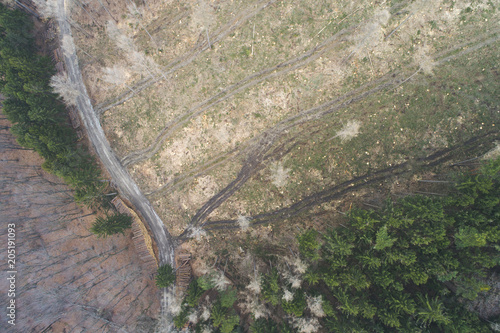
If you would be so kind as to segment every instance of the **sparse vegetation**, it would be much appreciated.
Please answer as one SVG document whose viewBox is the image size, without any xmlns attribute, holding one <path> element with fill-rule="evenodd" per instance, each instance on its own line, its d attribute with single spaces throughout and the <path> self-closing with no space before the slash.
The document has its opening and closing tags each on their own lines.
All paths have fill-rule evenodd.
<svg viewBox="0 0 500 333">
<path fill-rule="evenodd" d="M 491 130 L 499 115 L 494 112 L 496 44 L 491 22 L 497 14 L 487 5 L 474 4 L 471 12 L 445 1 L 421 4 L 395 2 L 375 3 L 360 0 L 347 3 L 339 1 L 301 1 L 293 4 L 280 1 L 268 6 L 258 1 L 225 3 L 216 8 L 201 3 L 178 6 L 155 3 L 150 11 L 139 6 L 134 12 L 142 14 L 141 21 L 153 38 L 137 23 L 138 14 L 131 15 L 124 7 L 125 20 L 108 24 L 109 16 L 104 15 L 100 20 L 106 28 L 106 34 L 94 28 L 95 36 L 90 38 L 75 30 L 80 49 L 106 44 L 105 50 L 96 50 L 103 62 L 86 62 L 83 66 L 104 125 L 113 146 L 139 185 L 148 193 L 160 216 L 173 221 L 174 235 L 204 224 L 209 213 L 212 220 L 244 221 L 238 216 L 246 216 L 252 225 L 259 225 L 252 215 L 266 214 L 293 204 L 324 189 L 405 161 L 412 156 L 423 156 Z M 472 19 L 485 15 L 481 27 L 461 23 L 458 13 Z M 161 29 L 163 21 L 177 21 L 177 17 L 185 17 L 172 29 Z M 131 59 L 133 52 L 143 53 L 143 60 Z M 118 68 L 121 75 L 110 77 L 108 71 Z M 200 18 L 201 8 L 208 8 L 204 17 Z M 476 78 L 485 86 L 479 91 Z"/>
</svg>

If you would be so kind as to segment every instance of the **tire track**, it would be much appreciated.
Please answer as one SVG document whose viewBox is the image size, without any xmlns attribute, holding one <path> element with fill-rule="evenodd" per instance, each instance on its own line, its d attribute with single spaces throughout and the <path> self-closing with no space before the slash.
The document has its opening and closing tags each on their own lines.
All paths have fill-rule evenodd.
<svg viewBox="0 0 500 333">
<path fill-rule="evenodd" d="M 277 65 L 273 66 L 251 75 L 240 81 L 229 86 L 210 98 L 193 107 L 183 114 L 170 121 L 160 132 L 151 145 L 146 148 L 135 151 L 122 158 L 122 163 L 127 166 L 138 163 L 150 158 L 159 151 L 164 141 L 175 131 L 186 124 L 192 119 L 200 115 L 200 114 L 240 92 L 263 81 L 275 78 L 281 76 L 306 65 L 317 59 L 326 52 L 335 47 L 338 43 L 342 42 L 344 37 L 350 32 L 356 28 L 354 27 L 342 31 L 327 39 L 320 44 L 308 51 L 293 59 L 288 60 Z"/>
<path fill-rule="evenodd" d="M 153 198 L 168 190 L 182 185 L 193 179 L 198 177 L 203 174 L 211 170 L 225 162 L 227 159 L 235 156 L 239 149 L 236 148 L 226 153 L 220 154 L 212 158 L 212 159 L 205 163 L 192 169 L 189 173 L 185 174 L 175 177 L 171 180 L 157 189 L 144 194 L 149 197 Z"/>
<path fill-rule="evenodd" d="M 235 180 L 210 199 L 200 208 L 191 221 L 190 226 L 204 225 L 209 214 L 217 208 L 233 193 L 238 189 L 252 176 L 264 167 L 263 162 L 271 157 L 274 153 L 267 154 L 275 142 L 288 130 L 296 126 L 312 120 L 316 120 L 359 101 L 377 92 L 391 88 L 397 87 L 406 82 L 415 75 L 415 73 L 405 79 L 403 74 L 395 73 L 389 73 L 378 79 L 368 83 L 364 86 L 348 93 L 341 97 L 300 113 L 282 121 L 272 128 L 264 132 L 258 137 L 254 138 L 248 148 L 240 153 L 245 156 L 244 165 L 238 174 Z M 453 58 L 466 54 L 495 42 L 499 39 L 495 37 L 486 40 L 453 56 Z M 442 60 L 439 64 L 445 63 Z"/>
<path fill-rule="evenodd" d="M 230 23 L 218 29 L 210 39 L 212 45 L 218 43 L 232 32 L 244 24 L 248 20 L 256 15 L 262 10 L 276 2 L 277 0 L 261 1 L 259 6 L 253 10 L 248 10 L 240 12 Z M 163 74 L 167 77 L 179 69 L 189 64 L 201 53 L 209 48 L 208 41 L 201 39 L 192 49 L 188 54 L 184 54 L 178 57 L 167 65 L 163 67 Z M 115 97 L 114 102 L 110 101 L 106 101 L 95 106 L 96 111 L 99 115 L 112 108 L 125 102 L 136 94 L 129 92 L 125 92 Z M 147 78 L 141 81 L 132 88 L 138 93 L 144 90 L 150 86 L 158 82 L 158 79 Z"/>
<path fill-rule="evenodd" d="M 437 62 L 441 62 L 445 59 L 439 59 L 443 57 L 445 58 L 450 56 L 448 55 L 453 52 L 464 48 L 478 41 L 488 39 L 500 33 L 500 29 L 494 29 L 490 32 L 488 32 L 480 35 L 476 38 L 471 40 L 468 40 L 459 44 L 457 44 L 450 48 L 436 53 L 433 58 L 437 60 Z"/>
<path fill-rule="evenodd" d="M 467 48 L 459 53 L 445 57 L 437 61 L 436 64 L 439 65 L 452 60 L 456 58 L 470 53 L 476 51 L 481 48 L 485 46 L 487 46 L 496 42 L 500 40 L 500 36 L 495 36 L 493 37 L 488 39 L 483 42 L 477 44 Z"/>
<path fill-rule="evenodd" d="M 232 150 L 229 152 L 216 156 L 206 163 L 197 167 L 187 175 L 183 175 L 176 177 L 158 189 L 145 193 L 148 197 L 154 198 L 166 191 L 184 184 L 193 179 L 202 175 L 220 165 L 228 158 L 235 156 L 237 152 L 236 150 Z M 437 64 L 441 64 L 452 59 L 450 57 L 456 57 L 456 55 L 446 57 L 447 54 L 465 47 L 477 41 L 477 40 L 470 40 L 453 47 L 445 52 L 443 51 L 436 54 L 434 58 L 445 57 L 436 62 Z M 478 45 L 482 47 L 485 44 L 489 44 L 498 40 L 498 37 L 488 38 L 492 34 L 484 34 L 478 37 L 478 40 L 486 38 L 488 39 L 486 41 L 478 44 L 472 48 L 469 48 L 463 51 L 469 53 L 477 49 Z M 245 149 L 248 144 L 242 144 L 244 145 L 237 150 Z M 499 32 L 500 30 L 493 31 L 494 34 Z M 213 96 L 210 100 L 212 100 L 217 96 Z M 317 47 L 321 47 L 320 43 Z M 293 59 L 288 61 L 293 62 Z M 259 74 L 258 72 L 255 76 Z"/>
<path fill-rule="evenodd" d="M 310 120 L 317 119 L 361 100 L 374 93 L 390 87 L 404 80 L 399 77 L 395 78 L 391 75 L 387 75 L 382 79 L 376 80 L 368 85 L 369 89 L 358 89 L 347 94 L 337 99 L 306 111 L 288 119 L 284 120 L 272 129 L 266 131 L 252 142 L 248 148 L 242 151 L 242 155 L 246 155 L 243 166 L 236 178 L 228 185 L 203 205 L 191 220 L 191 227 L 196 226 L 203 223 L 211 212 L 217 208 L 247 181 L 252 176 L 264 167 L 264 162 L 274 156 L 283 151 L 283 144 L 272 150 L 271 149 L 276 142 L 283 134 L 286 130 Z M 296 139 L 293 137 L 288 140 L 292 142 Z M 372 87 L 376 82 L 379 84 Z"/>
<path fill-rule="evenodd" d="M 181 185 L 187 183 L 188 181 L 200 176 L 220 165 L 228 158 L 238 155 L 245 155 L 245 153 L 241 153 L 241 151 L 249 153 L 248 150 L 250 145 L 256 145 L 256 141 L 252 143 L 248 143 L 239 148 L 240 152 L 233 150 L 229 153 L 217 156 L 210 161 L 192 171 L 189 175 L 177 177 L 160 188 L 149 193 L 152 197 L 156 197 L 165 191 Z M 473 47 L 466 49 L 457 55 L 449 56 L 447 58 L 445 52 L 440 52 L 438 56 L 445 56 L 444 58 L 436 62 L 437 64 L 441 64 L 451 59 L 451 57 L 455 58 L 459 55 L 463 55 L 471 52 L 477 50 L 479 46 L 482 47 L 491 44 L 498 40 L 498 37 L 489 38 L 485 41 L 477 44 Z M 449 53 L 478 41 L 474 41 L 469 41 L 458 46 L 452 48 Z M 299 124 L 314 119 L 303 119 L 296 123 L 287 125 L 293 127 Z M 396 87 L 409 80 L 408 78 L 395 84 Z M 479 38 L 484 38 L 492 35 L 483 35 Z M 280 131 L 284 131 L 288 128 L 285 128 Z M 206 169 L 202 169 L 206 166 Z"/>
<path fill-rule="evenodd" d="M 135 151 L 122 158 L 122 163 L 126 166 L 139 163 L 150 158 L 160 150 L 163 143 L 171 134 L 194 118 L 210 108 L 228 99 L 238 93 L 265 80 L 271 79 L 288 73 L 308 64 L 316 59 L 329 50 L 335 47 L 336 43 L 329 45 L 335 41 L 342 42 L 346 35 L 357 27 L 356 26 L 343 30 L 324 41 L 306 53 L 298 57 L 279 64 L 254 74 L 226 88 L 217 94 L 197 105 L 168 123 L 160 132 L 152 143 L 146 148 Z M 472 52 L 486 45 L 488 45 L 498 40 L 499 36 L 495 36 L 481 43 L 477 44 L 473 47 L 466 49 L 459 53 L 437 61 L 436 64 L 440 64 L 467 53 Z M 492 36 L 492 33 L 482 35 L 478 39 L 455 46 L 446 53 L 448 53 L 467 46 L 483 38 Z M 274 72 L 274 71 L 287 66 L 291 66 L 280 71 Z M 434 57 L 443 56 L 444 52 L 441 52 Z M 494 35 L 500 30 L 496 30 L 493 34 Z"/>
<path fill-rule="evenodd" d="M 332 200 L 340 198 L 351 191 L 360 189 L 368 185 L 377 183 L 386 179 L 412 172 L 416 167 L 424 171 L 432 168 L 436 166 L 450 161 L 459 154 L 475 154 L 479 151 L 485 150 L 485 147 L 489 144 L 500 138 L 499 132 L 490 132 L 483 135 L 472 138 L 462 144 L 436 152 L 426 157 L 417 159 L 411 162 L 406 162 L 349 180 L 329 188 L 310 195 L 291 205 L 274 211 L 258 214 L 249 218 L 252 221 L 251 226 L 276 222 L 293 217 L 313 207 Z M 239 229 L 237 220 L 219 220 L 206 222 L 205 225 L 207 230 L 234 229 Z M 187 238 L 188 232 L 184 232 L 179 238 Z"/>
<path fill-rule="evenodd" d="M 293 137 L 287 141 L 274 149 L 271 154 L 267 154 L 255 155 L 247 159 L 235 180 L 234 180 L 221 191 L 210 199 L 196 214 L 191 221 L 190 226 L 196 226 L 208 216 L 212 211 L 218 207 L 240 188 L 246 181 L 265 166 L 263 162 L 278 154 L 285 155 L 299 143 L 295 142 Z"/>
</svg>

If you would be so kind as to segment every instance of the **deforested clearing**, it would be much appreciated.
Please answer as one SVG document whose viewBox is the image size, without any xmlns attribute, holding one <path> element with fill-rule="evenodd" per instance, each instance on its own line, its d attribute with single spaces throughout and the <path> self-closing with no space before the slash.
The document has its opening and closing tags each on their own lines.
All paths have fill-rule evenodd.
<svg viewBox="0 0 500 333">
<path fill-rule="evenodd" d="M 250 324 L 266 326 L 275 316 L 276 304 L 284 304 L 288 314 L 305 313 L 303 317 L 287 319 L 288 328 L 301 332 L 326 332 L 325 319 L 339 309 L 352 316 L 360 315 L 355 306 L 339 301 L 331 309 L 319 295 L 302 296 L 304 290 L 319 283 L 324 276 L 313 276 L 308 270 L 320 254 L 312 247 L 306 259 L 301 253 L 295 236 L 313 229 L 323 232 L 341 224 L 356 204 L 379 210 L 387 206 L 386 197 L 398 198 L 417 193 L 444 197 L 449 192 L 433 186 L 454 181 L 440 176 L 454 173 L 445 168 L 471 166 L 498 157 L 499 95 L 499 7 L 495 1 L 369 1 L 365 0 L 231 1 L 186 0 L 161 2 L 156 0 L 137 3 L 87 3 L 84 7 L 74 6 L 69 16 L 80 26 L 73 29 L 74 45 L 69 36 L 63 38 L 64 52 L 77 54 L 87 88 L 113 150 L 160 215 L 169 231 L 180 239 L 214 271 L 204 307 L 184 315 L 201 328 L 201 321 L 217 324 L 216 330 L 228 329 L 235 313 L 254 313 Z M 380 251 L 398 244 L 389 227 L 379 234 L 380 244 L 372 244 L 373 251 Z M 366 310 L 364 319 L 383 318 L 384 327 L 396 327 L 389 314 L 375 314 Z M 220 305 L 234 296 L 243 304 L 240 308 Z M 277 292 L 271 283 L 273 276 L 284 284 Z M 347 290 L 338 290 L 335 299 L 340 301 Z M 472 230 L 464 228 L 459 235 L 473 235 Z M 429 304 L 441 304 L 431 296 Z"/>
</svg>

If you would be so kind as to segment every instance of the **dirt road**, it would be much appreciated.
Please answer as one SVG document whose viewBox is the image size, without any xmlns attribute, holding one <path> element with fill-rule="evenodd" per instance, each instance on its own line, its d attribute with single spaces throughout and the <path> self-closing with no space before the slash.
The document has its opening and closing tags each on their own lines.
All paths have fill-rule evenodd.
<svg viewBox="0 0 500 333">
<path fill-rule="evenodd" d="M 69 79 L 77 88 L 80 94 L 77 100 L 77 108 L 87 130 L 88 137 L 100 159 L 111 175 L 121 194 L 131 202 L 142 215 L 150 227 L 159 250 L 159 257 L 161 264 L 167 263 L 174 264 L 174 250 L 173 239 L 160 218 L 154 210 L 151 204 L 141 191 L 128 172 L 122 165 L 111 148 L 92 105 L 85 86 L 83 83 L 81 73 L 78 64 L 76 53 L 69 54 L 65 51 L 64 58 Z M 66 18 L 64 0 L 57 0 L 57 19 L 61 36 L 71 36 L 71 31 L 70 26 Z"/>
<path fill-rule="evenodd" d="M 173 239 L 160 218 L 153 208 L 151 204 L 141 191 L 128 172 L 120 162 L 111 148 L 92 105 L 85 86 L 83 83 L 81 73 L 78 64 L 76 53 L 65 51 L 64 56 L 68 78 L 80 93 L 76 102 L 78 111 L 87 131 L 88 137 L 101 161 L 110 174 L 112 178 L 119 190 L 120 194 L 130 201 L 141 214 L 148 224 L 158 248 L 160 264 L 174 264 L 174 244 Z M 57 9 L 56 18 L 58 23 L 61 40 L 63 36 L 71 36 L 71 30 L 66 15 L 64 0 L 57 0 Z M 168 314 L 168 302 L 162 301 L 163 312 Z M 166 295 L 168 291 L 163 289 L 163 299 L 166 299 Z"/>
</svg>

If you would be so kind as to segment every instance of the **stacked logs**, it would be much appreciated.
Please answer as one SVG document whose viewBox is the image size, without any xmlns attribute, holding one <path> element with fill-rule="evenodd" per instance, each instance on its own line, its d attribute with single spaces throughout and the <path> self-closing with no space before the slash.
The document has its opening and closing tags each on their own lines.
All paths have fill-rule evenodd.
<svg viewBox="0 0 500 333">
<path fill-rule="evenodd" d="M 81 124 L 76 107 L 72 106 L 71 106 L 67 108 L 69 111 L 69 116 L 70 122 L 72 126 L 76 131 L 77 136 L 77 140 L 80 141 L 83 137 L 83 131 L 81 127 Z"/>
<path fill-rule="evenodd" d="M 65 75 L 65 70 L 62 53 L 60 48 L 55 48 L 52 54 L 52 59 L 55 64 L 56 69 L 58 74 Z"/>
<path fill-rule="evenodd" d="M 71 106 L 67 109 L 69 109 L 69 116 L 72 127 L 75 129 L 79 128 L 81 125 L 79 117 L 77 111 L 76 107 L 72 106 Z"/>
<path fill-rule="evenodd" d="M 133 238 L 134 246 L 138 255 L 140 259 L 144 262 L 148 269 L 156 269 L 157 265 L 156 260 L 151 254 L 145 240 L 145 236 L 142 229 L 139 224 L 141 222 L 137 220 L 138 218 L 136 214 L 117 196 L 112 201 L 118 212 L 131 216 L 133 220 L 132 227 Z"/>
<path fill-rule="evenodd" d="M 152 257 L 148 249 L 144 240 L 144 235 L 142 230 L 135 220 L 132 225 L 133 238 L 134 245 L 137 253 L 140 259 L 146 264 L 148 268 L 156 268 L 156 261 Z"/>
<path fill-rule="evenodd" d="M 178 253 L 176 260 L 176 268 L 177 266 L 176 275 L 176 290 L 177 296 L 183 295 L 186 291 L 191 281 L 192 276 L 192 272 L 190 262 L 191 258 L 191 254 L 186 252 Z"/>
</svg>

